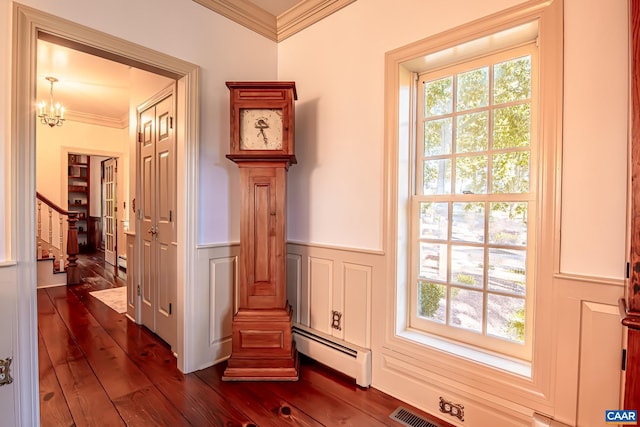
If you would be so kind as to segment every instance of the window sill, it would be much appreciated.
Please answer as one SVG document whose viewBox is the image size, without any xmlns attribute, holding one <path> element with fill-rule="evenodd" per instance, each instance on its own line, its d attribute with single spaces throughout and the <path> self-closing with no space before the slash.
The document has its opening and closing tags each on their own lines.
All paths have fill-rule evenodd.
<svg viewBox="0 0 640 427">
<path fill-rule="evenodd" d="M 465 359 L 473 363 L 479 364 L 520 376 L 531 379 L 532 375 L 531 364 L 508 357 L 458 344 L 441 338 L 412 330 L 406 328 L 406 330 L 398 332 L 398 336 L 424 346 L 443 352 L 450 354 L 451 356 Z"/>
</svg>

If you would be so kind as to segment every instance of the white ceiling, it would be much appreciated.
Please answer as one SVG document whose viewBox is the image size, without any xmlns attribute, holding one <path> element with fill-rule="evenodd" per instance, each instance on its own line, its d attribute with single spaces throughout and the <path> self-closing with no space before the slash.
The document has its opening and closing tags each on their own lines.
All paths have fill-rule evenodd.
<svg viewBox="0 0 640 427">
<path fill-rule="evenodd" d="M 38 40 L 37 49 L 38 58 L 37 65 L 37 102 L 43 100 L 48 104 L 50 100 L 51 85 L 46 77 L 58 78 L 53 87 L 54 102 L 59 102 L 65 109 L 66 119 L 123 128 L 128 125 L 130 105 L 133 100 L 139 99 L 141 94 L 156 93 L 160 81 L 163 86 L 170 83 L 171 79 L 137 69 L 135 71 L 135 87 L 132 88 L 133 72 L 130 66 L 79 51 L 42 40 Z"/>
<path fill-rule="evenodd" d="M 50 84 L 45 78 L 49 76 L 54 77 L 60 80 L 53 85 L 53 97 L 55 102 L 60 102 L 64 107 L 69 118 L 80 116 L 86 116 L 118 121 L 128 117 L 130 88 L 129 81 L 129 67 L 125 65 L 54 44 L 39 39 L 37 47 L 38 54 L 37 69 L 37 101 L 45 100 L 48 104 L 50 97 Z"/>
</svg>

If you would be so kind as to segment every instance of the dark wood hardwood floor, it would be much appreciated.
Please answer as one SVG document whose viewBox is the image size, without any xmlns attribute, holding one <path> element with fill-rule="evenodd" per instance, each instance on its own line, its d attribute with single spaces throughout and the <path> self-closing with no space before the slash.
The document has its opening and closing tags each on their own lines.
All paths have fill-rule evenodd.
<svg viewBox="0 0 640 427">
<path fill-rule="evenodd" d="M 221 382 L 225 363 L 185 375 L 176 368 L 176 359 L 166 344 L 147 329 L 130 321 L 89 294 L 93 290 L 124 286 L 124 273 L 115 274 L 113 267 L 105 268 L 104 259 L 99 255 L 82 255 L 79 260 L 82 284 L 38 289 L 38 326 L 41 426 L 50 426 L 275 426 L 401 426 L 388 416 L 400 406 L 416 412 L 437 426 L 448 427 L 448 423 L 438 420 L 375 389 L 358 387 L 353 380 L 305 357 L 301 358 L 300 380 L 296 382 Z"/>
</svg>

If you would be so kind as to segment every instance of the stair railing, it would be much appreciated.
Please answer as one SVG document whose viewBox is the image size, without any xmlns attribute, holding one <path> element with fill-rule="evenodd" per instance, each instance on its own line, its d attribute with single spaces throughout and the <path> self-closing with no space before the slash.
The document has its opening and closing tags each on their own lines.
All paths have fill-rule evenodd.
<svg viewBox="0 0 640 427">
<path fill-rule="evenodd" d="M 76 284 L 80 283 L 79 271 L 77 266 L 78 242 L 78 235 L 76 225 L 78 218 L 78 213 L 73 211 L 68 211 L 60 207 L 38 192 L 36 192 L 37 214 L 37 255 L 39 259 L 43 257 L 45 250 L 48 257 L 54 256 L 54 270 L 63 272 L 66 268 L 67 276 L 67 284 Z M 42 218 L 42 205 L 46 205 L 48 216 L 47 221 L 43 223 Z M 54 231 L 57 231 L 57 242 L 54 242 Z M 67 231 L 65 241 L 64 236 L 65 222 Z M 57 216 L 57 221 L 53 221 L 54 211 Z M 45 229 L 46 239 L 43 235 L 43 225 Z"/>
</svg>

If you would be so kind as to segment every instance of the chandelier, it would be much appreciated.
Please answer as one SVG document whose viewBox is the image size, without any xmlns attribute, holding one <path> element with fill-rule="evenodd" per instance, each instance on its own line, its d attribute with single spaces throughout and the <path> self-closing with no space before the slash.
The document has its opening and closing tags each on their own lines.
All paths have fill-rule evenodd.
<svg viewBox="0 0 640 427">
<path fill-rule="evenodd" d="M 51 127 L 58 126 L 62 126 L 64 120 L 64 108 L 58 103 L 54 104 L 53 95 L 53 84 L 59 80 L 54 77 L 45 77 L 51 84 L 50 93 L 50 102 L 48 106 L 45 101 L 41 101 L 38 105 L 39 112 L 38 115 L 42 124 L 46 124 Z"/>
</svg>

